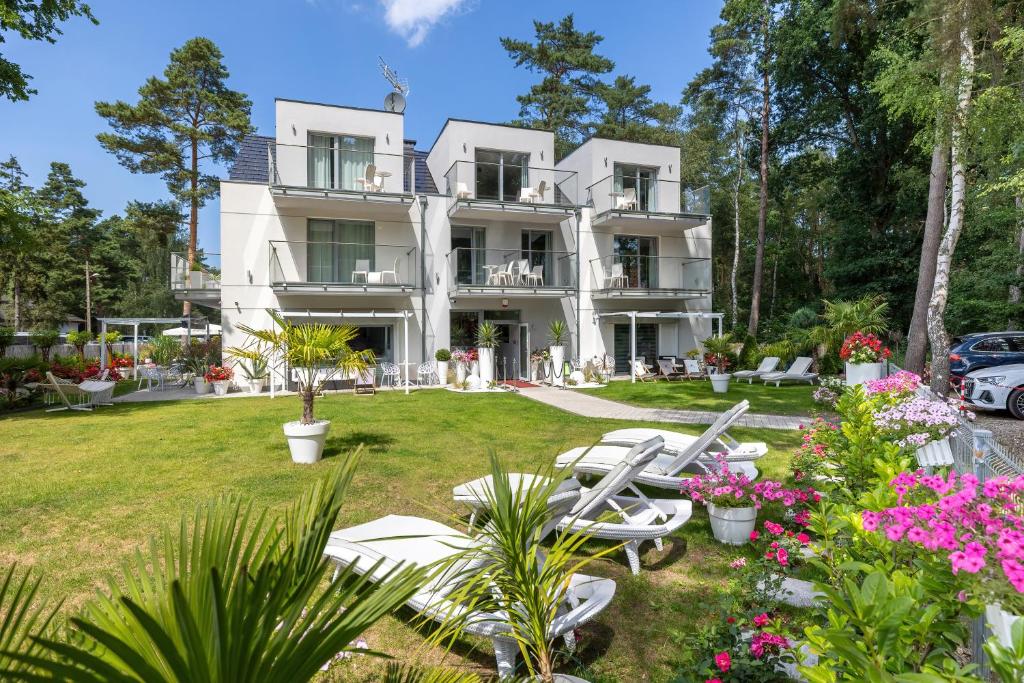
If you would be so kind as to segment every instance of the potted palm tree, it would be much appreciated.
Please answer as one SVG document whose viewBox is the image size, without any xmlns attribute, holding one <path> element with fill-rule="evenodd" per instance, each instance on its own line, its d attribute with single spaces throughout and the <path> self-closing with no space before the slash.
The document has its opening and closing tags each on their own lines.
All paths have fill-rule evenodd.
<svg viewBox="0 0 1024 683">
<path fill-rule="evenodd" d="M 552 367 L 551 382 L 553 386 L 564 386 L 564 375 L 565 351 L 564 342 L 568 334 L 568 327 L 564 321 L 556 319 L 549 324 L 549 338 L 551 345 L 549 349 Z"/>
<path fill-rule="evenodd" d="M 729 363 L 729 355 L 732 351 L 732 342 L 728 335 L 717 337 L 709 337 L 702 342 L 706 355 L 706 361 L 710 363 L 716 368 L 716 372 L 710 375 L 713 391 L 717 393 L 724 393 L 728 391 L 731 374 L 726 373 Z"/>
<path fill-rule="evenodd" d="M 292 369 L 303 408 L 301 419 L 283 424 L 293 461 L 302 464 L 311 464 L 320 460 L 325 439 L 330 427 L 330 420 L 317 420 L 314 415 L 314 399 L 326 383 L 335 379 L 340 375 L 357 375 L 376 363 L 372 350 L 354 351 L 349 344 L 357 335 L 355 326 L 317 323 L 292 323 L 273 310 L 267 311 L 276 326 L 263 330 L 239 324 L 238 329 L 251 337 L 250 348 L 254 347 L 266 357 L 272 354 L 284 360 L 287 367 Z M 245 349 L 231 348 L 226 352 L 233 357 L 244 357 Z"/>
<path fill-rule="evenodd" d="M 495 349 L 498 345 L 498 333 L 497 326 L 490 321 L 486 321 L 477 328 L 477 343 L 480 371 L 480 385 L 487 388 L 494 380 L 495 356 Z"/>
</svg>

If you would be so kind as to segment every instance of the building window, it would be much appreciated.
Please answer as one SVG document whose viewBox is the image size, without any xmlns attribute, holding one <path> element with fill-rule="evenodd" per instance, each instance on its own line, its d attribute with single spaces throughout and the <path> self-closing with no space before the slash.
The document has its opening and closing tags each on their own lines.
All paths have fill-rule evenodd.
<svg viewBox="0 0 1024 683">
<path fill-rule="evenodd" d="M 529 186 L 528 153 L 479 149 L 475 151 L 476 181 L 476 198 L 480 199 L 515 202 L 519 200 L 522 188 Z"/>
<path fill-rule="evenodd" d="M 385 361 L 394 361 L 393 346 L 393 327 L 389 325 L 382 325 L 378 326 L 357 326 L 356 335 L 350 343 L 350 347 L 356 351 L 371 350 L 374 354 L 378 363 Z"/>
<path fill-rule="evenodd" d="M 486 283 L 486 234 L 483 227 L 451 226 L 451 248 L 455 253 L 454 265 L 456 272 L 456 282 L 460 284 L 477 285 Z"/>
<path fill-rule="evenodd" d="M 637 211 L 656 211 L 657 170 L 653 168 L 621 164 L 614 164 L 614 191 L 623 195 L 635 194 Z"/>
<path fill-rule="evenodd" d="M 367 176 L 369 167 L 374 165 L 374 138 L 359 137 L 342 135 L 310 134 L 307 153 L 308 173 L 308 186 L 314 188 L 360 191 L 364 189 L 363 181 Z"/>
<path fill-rule="evenodd" d="M 313 283 L 326 283 L 349 284 L 355 282 L 366 282 L 366 277 L 361 274 L 376 270 L 375 257 L 375 226 L 373 222 L 309 219 L 307 229 L 307 281 Z"/>
<path fill-rule="evenodd" d="M 613 240 L 613 263 L 622 263 L 626 287 L 630 288 L 653 289 L 658 287 L 658 274 L 657 239 L 653 237 L 622 235 L 614 235 Z"/>
<path fill-rule="evenodd" d="M 554 284 L 556 279 L 553 264 L 553 253 L 552 249 L 554 240 L 553 233 L 549 231 L 533 230 L 526 229 L 521 233 L 521 258 L 527 261 L 531 271 L 537 273 L 545 284 Z"/>
<path fill-rule="evenodd" d="M 648 365 L 656 365 L 658 354 L 657 346 L 658 326 L 654 324 L 636 324 L 636 355 L 638 359 L 642 357 Z M 624 372 L 628 374 L 630 370 L 631 349 L 630 342 L 630 324 L 614 324 L 613 341 L 615 365 L 618 372 Z"/>
</svg>

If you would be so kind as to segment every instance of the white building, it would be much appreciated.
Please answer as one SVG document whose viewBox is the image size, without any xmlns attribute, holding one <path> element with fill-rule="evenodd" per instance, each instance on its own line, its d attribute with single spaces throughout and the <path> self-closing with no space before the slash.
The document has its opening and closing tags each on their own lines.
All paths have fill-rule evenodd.
<svg viewBox="0 0 1024 683">
<path fill-rule="evenodd" d="M 597 139 L 589 140 L 566 158 L 554 164 L 554 133 L 450 118 L 428 151 L 418 151 L 403 133 L 404 116 L 391 112 L 277 99 L 275 137 L 252 136 L 245 141 L 227 179 L 221 182 L 221 271 L 218 277 L 176 269 L 171 282 L 179 298 L 221 307 L 225 346 L 245 344 L 237 325 L 269 326 L 268 308 L 289 316 L 343 321 L 360 327 L 359 343 L 386 360 L 431 360 L 436 349 L 472 346 L 475 328 L 486 319 L 499 325 L 502 343 L 497 352 L 497 377 L 527 377 L 530 350 L 548 346 L 548 323 L 561 318 L 571 330 L 570 356 L 586 359 L 607 354 L 615 357 L 617 370 L 626 373 L 631 353 L 641 356 L 683 355 L 711 333 L 711 232 L 706 197 L 688 196 L 679 185 L 679 148 Z"/>
</svg>

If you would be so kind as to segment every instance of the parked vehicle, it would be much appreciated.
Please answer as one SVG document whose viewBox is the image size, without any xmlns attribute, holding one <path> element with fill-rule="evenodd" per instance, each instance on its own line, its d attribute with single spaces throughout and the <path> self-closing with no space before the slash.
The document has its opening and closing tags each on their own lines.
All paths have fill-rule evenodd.
<svg viewBox="0 0 1024 683">
<path fill-rule="evenodd" d="M 1007 331 L 1005 332 L 974 333 L 954 338 L 950 353 L 950 378 L 957 385 L 966 374 L 981 369 L 1012 364 L 1024 363 L 1024 331 Z"/>
<path fill-rule="evenodd" d="M 964 378 L 962 387 L 964 398 L 973 406 L 980 409 L 1008 410 L 1015 418 L 1024 420 L 1024 363 L 1017 363 L 972 371 Z"/>
</svg>

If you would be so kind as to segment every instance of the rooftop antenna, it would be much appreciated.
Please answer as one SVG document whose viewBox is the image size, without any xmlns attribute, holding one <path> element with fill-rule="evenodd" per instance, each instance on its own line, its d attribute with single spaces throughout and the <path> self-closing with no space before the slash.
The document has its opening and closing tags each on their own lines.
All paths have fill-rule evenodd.
<svg viewBox="0 0 1024 683">
<path fill-rule="evenodd" d="M 406 106 L 406 102 L 405 97 L 409 94 L 410 90 L 408 79 L 400 78 L 397 71 L 393 69 L 384 61 L 382 57 L 378 57 L 381 72 L 385 79 L 390 83 L 394 90 L 386 96 L 384 104 L 385 110 L 396 113 L 403 113 Z"/>
</svg>

